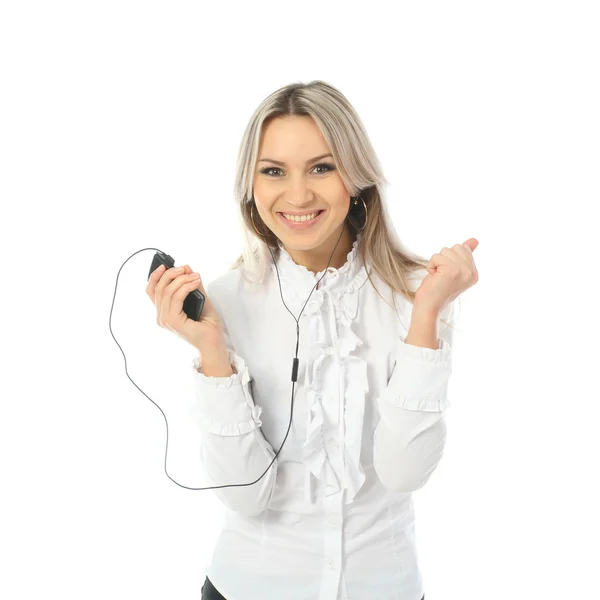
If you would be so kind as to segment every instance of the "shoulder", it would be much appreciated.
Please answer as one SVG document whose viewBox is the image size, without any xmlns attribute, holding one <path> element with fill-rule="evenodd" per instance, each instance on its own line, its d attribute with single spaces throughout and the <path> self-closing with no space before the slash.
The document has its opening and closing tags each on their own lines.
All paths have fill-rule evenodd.
<svg viewBox="0 0 600 600">
<path fill-rule="evenodd" d="M 227 271 L 205 285 L 206 292 L 217 310 L 224 317 L 238 311 L 244 312 L 251 309 L 255 302 L 261 302 L 264 298 L 264 286 L 260 284 L 254 283 L 245 277 L 241 269 L 238 268 Z"/>
<path fill-rule="evenodd" d="M 206 290 L 211 297 L 214 295 L 219 296 L 223 294 L 227 294 L 237 289 L 242 283 L 243 278 L 242 278 L 240 269 L 233 269 L 227 271 L 221 275 L 209 282 L 205 287 Z"/>
</svg>

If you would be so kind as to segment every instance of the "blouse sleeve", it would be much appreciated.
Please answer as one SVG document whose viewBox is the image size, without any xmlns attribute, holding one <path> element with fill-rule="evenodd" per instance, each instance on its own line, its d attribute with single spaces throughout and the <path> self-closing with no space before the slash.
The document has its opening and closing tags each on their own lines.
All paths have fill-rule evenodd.
<svg viewBox="0 0 600 600">
<path fill-rule="evenodd" d="M 451 369 L 451 356 L 453 340 L 452 329 L 438 321 L 438 348 L 434 349 L 405 344 L 405 337 L 399 340 L 395 366 L 386 388 L 377 400 L 380 418 L 374 434 L 374 467 L 382 484 L 390 491 L 405 493 L 414 491 L 425 485 L 440 461 L 444 450 L 446 435 L 444 412 L 450 405 L 447 392 Z M 453 325 L 455 321 L 454 300 L 440 315 L 439 319 L 443 319 Z"/>
<path fill-rule="evenodd" d="M 274 489 L 278 465 L 276 460 L 271 464 L 275 456 L 273 448 L 266 440 L 260 428 L 262 408 L 255 405 L 250 387 L 251 377 L 244 359 L 235 352 L 225 323 L 221 315 L 224 329 L 228 356 L 234 371 L 232 375 L 224 377 L 208 376 L 202 373 L 202 356 L 194 358 L 192 363 L 195 386 L 195 401 L 192 411 L 192 418 L 199 424 L 201 431 L 201 461 L 210 486 L 227 486 L 231 484 L 252 484 L 214 489 L 216 494 L 226 507 L 244 516 L 254 516 L 262 512 L 267 507 Z"/>
</svg>

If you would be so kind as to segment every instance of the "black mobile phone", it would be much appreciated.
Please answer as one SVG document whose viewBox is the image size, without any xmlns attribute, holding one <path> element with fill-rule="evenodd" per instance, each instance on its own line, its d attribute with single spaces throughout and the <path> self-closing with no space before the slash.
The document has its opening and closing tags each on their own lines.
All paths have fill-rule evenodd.
<svg viewBox="0 0 600 600">
<path fill-rule="evenodd" d="M 183 310 L 189 318 L 199 322 L 205 301 L 205 296 L 198 288 L 188 294 L 183 303 Z M 148 280 L 153 272 L 161 265 L 165 265 L 166 269 L 172 268 L 175 263 L 174 259 L 168 254 L 158 252 L 154 255 L 148 276 Z"/>
</svg>

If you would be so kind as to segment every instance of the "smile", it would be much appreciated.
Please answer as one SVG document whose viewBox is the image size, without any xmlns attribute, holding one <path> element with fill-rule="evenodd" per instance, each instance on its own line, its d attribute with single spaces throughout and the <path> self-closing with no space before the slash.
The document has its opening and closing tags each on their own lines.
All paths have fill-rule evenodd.
<svg viewBox="0 0 600 600">
<path fill-rule="evenodd" d="M 312 227 L 320 222 L 324 213 L 327 211 L 324 210 L 320 210 L 305 216 L 299 217 L 291 215 L 287 218 L 284 213 L 278 213 L 278 217 L 286 226 L 296 230 Z"/>
</svg>

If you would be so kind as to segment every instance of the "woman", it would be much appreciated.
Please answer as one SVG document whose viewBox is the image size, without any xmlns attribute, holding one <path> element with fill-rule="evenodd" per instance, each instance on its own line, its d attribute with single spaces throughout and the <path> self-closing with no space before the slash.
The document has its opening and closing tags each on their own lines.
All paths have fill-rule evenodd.
<svg viewBox="0 0 600 600">
<path fill-rule="evenodd" d="M 395 236 L 382 196 L 384 178 L 362 123 L 347 99 L 331 85 L 317 81 L 284 86 L 265 99 L 250 118 L 239 152 L 235 190 L 240 207 L 245 248 L 231 270 L 206 286 L 186 265 L 181 275 L 173 268 L 152 276 L 148 290 L 159 308 L 159 323 L 173 329 L 200 351 L 192 363 L 197 393 L 196 414 L 202 430 L 202 465 L 228 512 L 209 567 L 202 591 L 203 600 L 425 599 L 418 563 L 412 493 L 426 484 L 442 457 L 446 432 L 444 417 L 451 366 L 453 300 L 478 279 L 471 252 L 479 244 L 474 238 L 443 250 L 429 261 L 407 252 Z M 187 319 L 181 309 L 183 299 L 192 289 L 200 289 L 206 298 L 200 322 Z"/>
</svg>

